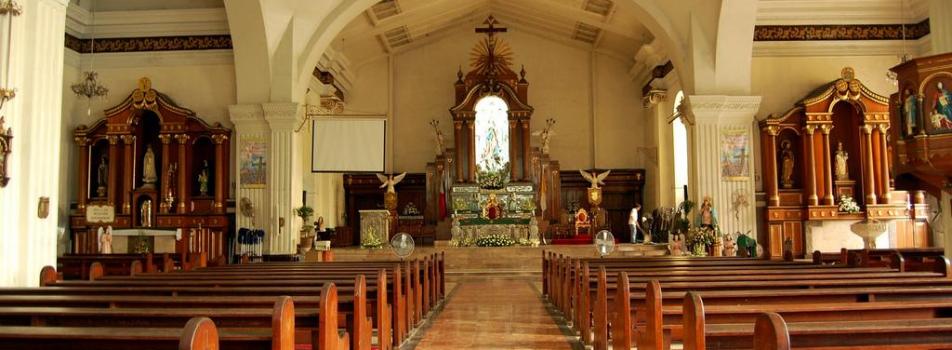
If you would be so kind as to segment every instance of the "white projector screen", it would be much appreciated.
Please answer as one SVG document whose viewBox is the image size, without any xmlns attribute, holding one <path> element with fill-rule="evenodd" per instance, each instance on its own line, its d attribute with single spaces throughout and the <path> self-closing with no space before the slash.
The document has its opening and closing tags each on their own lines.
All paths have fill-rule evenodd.
<svg viewBox="0 0 952 350">
<path fill-rule="evenodd" d="M 312 122 L 312 172 L 371 172 L 382 173 L 385 167 L 386 121 L 385 117 L 373 118 L 355 118 L 351 117 L 341 118 L 328 117 L 330 118 L 315 118 Z"/>
</svg>

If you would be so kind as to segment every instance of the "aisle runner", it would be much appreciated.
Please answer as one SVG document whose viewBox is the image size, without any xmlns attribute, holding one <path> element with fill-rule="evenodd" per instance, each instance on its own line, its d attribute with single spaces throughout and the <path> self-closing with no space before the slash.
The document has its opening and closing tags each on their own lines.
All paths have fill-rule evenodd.
<svg viewBox="0 0 952 350">
<path fill-rule="evenodd" d="M 432 324 L 426 329 L 422 339 L 415 348 L 419 350 L 440 349 L 573 349 L 572 339 L 566 336 L 550 315 L 537 290 L 527 279 L 490 278 L 461 281 L 445 304 L 443 309 Z"/>
</svg>

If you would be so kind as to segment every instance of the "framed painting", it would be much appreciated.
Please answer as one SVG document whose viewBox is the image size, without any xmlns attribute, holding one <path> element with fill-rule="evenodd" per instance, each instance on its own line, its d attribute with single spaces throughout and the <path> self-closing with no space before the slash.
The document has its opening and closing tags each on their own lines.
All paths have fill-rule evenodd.
<svg viewBox="0 0 952 350">
<path fill-rule="evenodd" d="M 744 130 L 738 130 L 734 131 L 724 131 L 721 136 L 721 155 L 720 159 L 721 173 L 723 179 L 729 181 L 739 181 L 748 180 L 750 176 L 749 153 L 749 146 L 750 136 L 748 132 Z"/>
<path fill-rule="evenodd" d="M 920 107 L 925 120 L 926 134 L 936 134 L 952 132 L 952 74 L 944 72 L 938 72 L 924 80 L 920 88 L 920 95 L 922 99 L 922 103 Z"/>
<path fill-rule="evenodd" d="M 267 143 L 263 137 L 242 137 L 239 143 L 239 177 L 241 188 L 265 188 L 267 181 Z"/>
</svg>

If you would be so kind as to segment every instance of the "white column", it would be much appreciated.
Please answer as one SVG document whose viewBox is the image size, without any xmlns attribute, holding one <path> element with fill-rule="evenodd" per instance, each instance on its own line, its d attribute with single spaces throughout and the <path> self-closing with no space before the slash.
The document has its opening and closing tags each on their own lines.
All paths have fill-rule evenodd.
<svg viewBox="0 0 952 350">
<path fill-rule="evenodd" d="M 272 221 L 270 225 L 271 239 L 267 245 L 271 254 L 286 254 L 295 252 L 299 239 L 300 224 L 293 212 L 294 208 L 300 206 L 300 195 L 302 187 L 300 163 L 297 155 L 300 151 L 296 146 L 296 140 L 298 136 L 294 131 L 296 126 L 299 107 L 298 103 L 267 103 L 262 105 L 265 119 L 270 127 L 270 163 L 268 167 L 270 206 Z M 279 225 L 283 220 L 283 226 Z"/>
<path fill-rule="evenodd" d="M 242 147 L 248 142 L 268 142 L 270 138 L 268 125 L 264 118 L 264 112 L 259 104 L 229 105 L 229 117 L 234 126 L 235 135 L 231 144 L 233 148 L 232 153 L 235 159 L 234 166 L 236 188 L 234 192 L 234 198 L 239 209 L 236 215 L 236 230 L 240 228 L 258 228 L 265 229 L 270 235 L 270 206 L 267 188 L 263 186 L 253 186 L 242 183 L 241 174 L 241 159 Z M 242 198 L 247 198 L 252 204 L 254 213 L 253 218 L 244 216 L 240 209 Z M 266 157 L 265 162 L 267 166 L 271 166 L 270 158 Z"/>
<path fill-rule="evenodd" d="M 704 196 L 711 196 L 718 215 L 719 225 L 723 233 L 749 232 L 756 237 L 757 231 L 757 221 L 755 207 L 754 159 L 758 145 L 754 143 L 755 125 L 754 116 L 760 106 L 761 96 L 738 96 L 695 95 L 686 97 L 689 114 L 689 138 L 689 147 L 691 154 L 690 199 L 699 205 Z M 748 175 L 746 179 L 723 179 L 721 166 L 722 136 L 727 133 L 744 133 L 748 135 L 747 152 Z M 748 205 L 740 207 L 736 214 L 732 207 L 734 193 L 744 194 Z"/>
<path fill-rule="evenodd" d="M 948 16 L 952 13 L 952 2 L 945 0 L 929 0 L 929 18 L 930 30 L 929 39 L 931 43 L 931 54 L 938 54 L 952 51 L 952 17 Z"/>
<path fill-rule="evenodd" d="M 67 213 L 59 212 L 60 190 L 60 147 L 56 147 L 61 141 L 63 83 L 63 64 L 66 0 L 35 0 L 31 1 L 18 1 L 24 12 L 13 20 L 11 60 L 9 64 L 11 74 L 8 88 L 16 88 L 17 97 L 8 103 L 0 113 L 5 117 L 6 125 L 12 128 L 14 135 L 11 155 L 8 162 L 11 180 L 5 188 L 0 189 L 0 220 L 4 228 L 0 233 L 0 286 L 37 286 L 40 269 L 46 265 L 55 265 L 59 223 L 65 225 Z M 49 197 L 49 217 L 39 219 L 37 209 L 41 197 Z M 1 34 L 7 35 L 5 23 Z"/>
</svg>

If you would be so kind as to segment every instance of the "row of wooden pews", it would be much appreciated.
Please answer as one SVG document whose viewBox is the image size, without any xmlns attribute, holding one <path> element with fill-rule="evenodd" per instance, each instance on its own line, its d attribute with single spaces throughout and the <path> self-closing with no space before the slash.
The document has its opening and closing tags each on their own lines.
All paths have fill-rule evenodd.
<svg viewBox="0 0 952 350">
<path fill-rule="evenodd" d="M 577 259 L 546 252 L 543 256 L 543 289 L 551 301 L 573 325 L 585 343 L 599 349 L 615 348 L 670 349 L 672 342 L 681 342 L 685 349 L 751 349 L 758 343 L 761 349 L 812 348 L 874 348 L 879 344 L 901 344 L 900 348 L 942 348 L 946 337 L 952 334 L 941 330 L 952 323 L 952 288 L 949 260 L 934 253 L 919 252 L 931 265 L 918 265 L 914 272 L 905 270 L 899 256 L 854 261 L 890 262 L 891 266 L 843 264 L 829 265 L 805 261 L 778 261 L 742 258 L 690 258 L 678 257 Z M 928 329 L 932 336 L 915 336 L 916 329 Z M 867 252 L 865 256 L 889 256 L 883 252 Z M 850 332 L 867 335 L 858 340 L 848 336 Z M 901 329 L 886 327 L 890 322 L 902 324 Z M 902 341 L 886 341 L 901 334 Z M 762 344 L 780 344 L 772 348 Z"/>
<path fill-rule="evenodd" d="M 99 264 L 102 270 L 100 274 L 108 276 L 127 276 L 131 273 L 142 272 L 170 272 L 176 270 L 189 270 L 193 267 L 203 266 L 209 264 L 206 253 L 186 254 L 163 254 L 155 255 L 151 253 L 145 254 L 67 254 L 57 258 L 57 270 L 61 279 L 70 280 L 86 280 L 90 278 L 91 268 L 94 262 Z"/>
<path fill-rule="evenodd" d="M 445 296 L 443 255 L 434 254 L 419 259 L 404 261 L 298 263 L 287 262 L 257 263 L 209 267 L 204 260 L 196 259 L 194 269 L 165 272 L 138 272 L 131 264 L 129 273 L 111 276 L 102 273 L 102 263 L 91 262 L 90 280 L 62 280 L 54 268 L 48 267 L 41 272 L 41 288 L 0 288 L 0 349 L 65 349 L 76 337 L 88 339 L 90 346 L 79 348 L 130 349 L 129 343 L 149 343 L 146 349 L 173 349 L 172 341 L 192 341 L 196 332 L 205 343 L 227 349 L 369 349 L 373 346 L 385 350 L 400 346 Z"/>
</svg>

